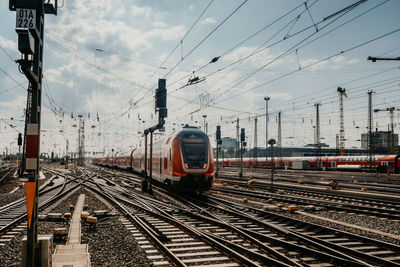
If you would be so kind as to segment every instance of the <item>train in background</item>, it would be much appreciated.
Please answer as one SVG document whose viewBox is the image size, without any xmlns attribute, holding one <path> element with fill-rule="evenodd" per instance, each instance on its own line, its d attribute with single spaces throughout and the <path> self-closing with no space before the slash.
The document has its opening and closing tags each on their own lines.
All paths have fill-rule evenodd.
<svg viewBox="0 0 400 267">
<path fill-rule="evenodd" d="M 196 127 L 190 126 L 185 126 L 180 130 L 173 133 L 167 137 L 159 139 L 153 142 L 152 169 L 152 178 L 157 181 L 166 185 L 177 191 L 186 192 L 203 191 L 208 190 L 212 186 L 214 174 L 214 164 L 210 142 L 207 135 Z M 144 147 L 132 151 L 129 155 L 114 157 L 109 156 L 101 158 L 96 158 L 92 160 L 94 164 L 107 167 L 114 167 L 134 171 L 134 172 L 144 174 L 145 170 L 145 151 Z M 148 165 L 148 169 L 150 165 L 150 159 L 148 158 Z M 149 149 L 147 153 L 149 158 Z"/>
<path fill-rule="evenodd" d="M 320 169 L 324 170 L 347 171 L 356 171 L 371 170 L 371 167 L 374 171 L 385 172 L 389 171 L 395 173 L 399 173 L 400 165 L 400 155 L 374 155 L 371 160 L 369 156 L 333 156 L 311 157 L 274 157 L 274 168 L 301 170 L 315 170 Z M 243 159 L 243 166 L 248 167 L 255 167 L 264 168 L 268 165 L 268 169 L 272 167 L 272 159 L 269 157 L 267 161 L 265 157 L 263 158 L 247 158 Z M 218 159 L 219 166 L 240 166 L 240 161 L 236 158 Z"/>
</svg>

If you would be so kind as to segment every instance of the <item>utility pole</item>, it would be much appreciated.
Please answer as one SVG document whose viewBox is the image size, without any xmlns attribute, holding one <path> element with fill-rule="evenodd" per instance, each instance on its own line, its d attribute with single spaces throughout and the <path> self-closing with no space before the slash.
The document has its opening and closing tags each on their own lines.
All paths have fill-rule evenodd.
<svg viewBox="0 0 400 267">
<path fill-rule="evenodd" d="M 339 87 L 338 86 L 337 91 L 339 94 L 339 99 L 340 117 L 340 126 L 339 137 L 340 137 L 339 141 L 340 151 L 340 155 L 342 156 L 344 155 L 345 147 L 345 142 L 344 144 L 345 138 L 344 122 L 343 105 L 343 96 L 347 97 L 346 90 L 343 88 Z"/>
<path fill-rule="evenodd" d="M 84 130 L 84 122 L 83 115 L 78 115 L 79 119 L 78 134 L 78 166 L 84 166 L 84 143 L 85 139 Z"/>
<path fill-rule="evenodd" d="M 243 128 L 241 128 L 240 141 L 240 167 L 239 178 L 242 178 L 243 176 L 243 147 L 245 140 L 245 129 Z"/>
<path fill-rule="evenodd" d="M 27 102 L 27 106 L 30 107 L 26 126 L 25 138 L 26 144 L 26 152 L 24 162 L 28 180 L 25 184 L 28 220 L 26 255 L 26 266 L 32 267 L 39 265 L 40 259 L 38 239 L 37 221 L 38 213 L 38 190 L 40 143 L 41 109 L 41 102 L 43 62 L 44 28 L 44 20 L 45 14 L 52 14 L 57 15 L 57 0 L 55 0 L 54 6 L 50 1 L 38 0 L 25 1 L 9 0 L 9 9 L 16 12 L 16 31 L 18 35 L 18 49 L 21 54 L 21 59 L 15 61 L 19 64 L 20 70 L 25 75 L 29 82 Z"/>
<path fill-rule="evenodd" d="M 268 164 L 268 155 L 267 151 L 268 145 L 268 119 L 269 121 L 268 114 L 268 102 L 270 99 L 270 97 L 264 97 L 264 99 L 266 102 L 266 118 L 265 135 L 265 152 L 266 160 L 266 164 L 265 168 L 267 168 Z"/>
<path fill-rule="evenodd" d="M 272 165 L 271 174 L 271 178 L 270 191 L 273 192 L 274 192 L 273 187 L 274 174 L 275 170 L 274 163 L 274 154 L 273 147 L 275 143 L 276 145 L 276 143 L 275 139 L 270 139 L 267 143 L 271 145 L 271 159 Z"/>
<path fill-rule="evenodd" d="M 254 126 L 254 152 L 255 164 L 255 168 L 257 165 L 258 152 L 257 149 L 257 120 L 258 122 L 257 116 L 254 121 L 255 125 Z"/>
<path fill-rule="evenodd" d="M 152 178 L 153 160 L 153 130 L 150 130 L 150 157 L 149 162 L 150 160 L 149 167 L 149 179 L 148 190 L 147 190 L 149 194 L 152 194 Z"/>
<path fill-rule="evenodd" d="M 340 154 L 339 145 L 339 134 L 336 134 L 336 154 L 339 155 Z"/>
<path fill-rule="evenodd" d="M 278 116 L 278 141 L 277 145 L 279 148 L 279 155 L 281 158 L 281 149 L 282 143 L 281 128 L 281 111 L 279 111 Z"/>
<path fill-rule="evenodd" d="M 239 152 L 240 148 L 240 142 L 239 127 L 239 118 L 237 118 L 236 123 L 236 142 L 237 140 L 236 145 L 236 156 L 238 159 L 239 155 L 240 151 Z"/>
<path fill-rule="evenodd" d="M 68 169 L 68 161 L 69 163 L 68 154 L 69 142 L 67 138 L 66 140 L 66 156 L 65 165 L 65 169 Z"/>
<path fill-rule="evenodd" d="M 319 169 L 321 169 L 321 154 L 320 135 L 320 118 L 319 107 L 321 104 L 319 103 L 314 104 L 314 105 L 316 108 L 316 141 L 315 145 L 317 145 L 317 153 L 319 160 L 318 170 Z"/>
<path fill-rule="evenodd" d="M 373 148 L 374 144 L 372 138 L 372 127 L 373 123 L 372 108 L 372 94 L 375 93 L 371 90 L 369 90 L 367 94 L 368 94 L 368 128 L 367 143 L 369 158 L 369 162 L 370 170 L 372 173 L 374 164 L 373 161 Z"/>
</svg>

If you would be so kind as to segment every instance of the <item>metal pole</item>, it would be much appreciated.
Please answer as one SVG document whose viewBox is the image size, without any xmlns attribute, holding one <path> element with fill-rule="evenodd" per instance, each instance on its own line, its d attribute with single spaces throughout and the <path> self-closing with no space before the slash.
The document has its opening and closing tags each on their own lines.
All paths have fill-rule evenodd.
<svg viewBox="0 0 400 267">
<path fill-rule="evenodd" d="M 150 131 L 150 158 L 149 171 L 148 184 L 149 185 L 148 189 L 148 193 L 152 194 L 152 172 L 153 166 L 152 162 L 153 158 L 153 131 Z"/>
<path fill-rule="evenodd" d="M 66 143 L 66 158 L 65 165 L 66 163 L 65 168 L 66 169 L 68 169 L 68 148 L 69 142 L 67 138 Z"/>
<path fill-rule="evenodd" d="M 244 142 L 240 141 L 240 170 L 239 177 L 242 178 L 243 176 L 243 168 L 242 164 L 243 162 L 243 143 Z"/>
<path fill-rule="evenodd" d="M 236 127 L 236 142 L 237 140 L 236 145 L 236 160 L 239 155 L 240 142 L 239 129 L 239 118 L 237 118 L 236 123 L 237 124 Z"/>
<path fill-rule="evenodd" d="M 219 163 L 218 165 L 219 155 L 219 146 L 217 138 L 216 141 L 216 171 L 215 176 L 217 179 L 218 175 L 218 167 Z"/>
<path fill-rule="evenodd" d="M 40 151 L 41 107 L 41 103 L 43 59 L 44 26 L 44 0 L 37 0 L 37 12 L 36 23 L 38 36 L 35 37 L 35 49 L 33 57 L 33 62 L 32 71 L 37 79 L 37 82 L 31 82 L 32 89 L 31 102 L 31 110 L 28 127 L 29 129 L 27 135 L 35 134 L 37 137 L 36 141 L 28 140 L 27 151 L 32 149 L 32 145 L 36 142 L 36 151 L 30 151 L 30 155 L 26 155 L 26 158 L 32 157 L 28 159 L 36 158 L 36 162 L 34 167 L 30 166 L 25 167 L 29 171 L 28 182 L 35 185 L 35 189 L 31 222 L 31 227 L 28 223 L 27 240 L 27 266 L 32 267 L 37 265 L 38 256 L 36 257 L 38 246 L 38 202 L 39 195 L 38 190 L 39 186 L 38 185 L 40 161 L 39 159 Z"/>
<path fill-rule="evenodd" d="M 265 135 L 266 141 L 265 145 L 266 149 L 265 152 L 266 160 L 266 164 L 265 168 L 269 167 L 268 166 L 268 155 L 267 151 L 268 145 L 268 102 L 270 99 L 270 97 L 264 97 L 264 99 L 266 102 L 266 129 L 265 127 L 266 131 Z"/>
<path fill-rule="evenodd" d="M 278 139 L 279 153 L 279 157 L 282 157 L 281 152 L 282 141 L 281 128 L 281 111 L 279 111 L 278 116 Z"/>
<path fill-rule="evenodd" d="M 314 104 L 314 105 L 316 108 L 316 138 L 317 152 L 319 161 L 318 170 L 320 170 L 322 166 L 321 161 L 321 153 L 320 136 L 320 119 L 319 106 L 322 104 L 318 103 Z"/>
<path fill-rule="evenodd" d="M 272 153 L 271 159 L 272 165 L 271 174 L 271 178 L 270 191 L 273 192 L 274 192 L 273 187 L 274 173 L 275 169 L 274 162 L 274 155 L 273 144 L 271 144 L 271 155 Z"/>
<path fill-rule="evenodd" d="M 148 133 L 145 133 L 145 148 L 144 163 L 144 177 L 146 182 L 147 180 L 147 137 Z"/>
<path fill-rule="evenodd" d="M 373 123 L 372 110 L 372 97 L 373 91 L 371 90 L 369 90 L 367 94 L 368 94 L 368 133 L 367 144 L 369 156 L 369 161 L 370 169 L 371 173 L 373 169 L 373 154 L 372 143 L 373 145 L 372 138 L 372 127 Z"/>
<path fill-rule="evenodd" d="M 258 119 L 256 118 L 255 118 L 254 139 L 254 149 L 253 147 L 254 152 L 254 156 L 255 160 L 254 167 L 257 167 L 257 160 L 258 156 L 257 149 L 257 123 Z"/>
</svg>

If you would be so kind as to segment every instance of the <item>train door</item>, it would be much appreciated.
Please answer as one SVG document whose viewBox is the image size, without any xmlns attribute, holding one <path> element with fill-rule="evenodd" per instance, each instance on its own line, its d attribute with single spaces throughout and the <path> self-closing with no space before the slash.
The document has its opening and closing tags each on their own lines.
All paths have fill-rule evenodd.
<svg viewBox="0 0 400 267">
<path fill-rule="evenodd" d="M 286 160 L 284 161 L 285 165 L 285 170 L 289 169 L 288 168 L 288 161 Z"/>
</svg>

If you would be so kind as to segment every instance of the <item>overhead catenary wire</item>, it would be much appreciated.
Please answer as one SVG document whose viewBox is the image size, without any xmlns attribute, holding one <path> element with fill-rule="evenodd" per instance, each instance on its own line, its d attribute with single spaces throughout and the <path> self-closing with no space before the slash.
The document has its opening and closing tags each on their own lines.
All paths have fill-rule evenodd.
<svg viewBox="0 0 400 267">
<path fill-rule="evenodd" d="M 327 58 L 319 62 L 315 62 L 314 64 L 309 65 L 302 69 L 290 72 L 284 75 L 264 83 L 245 91 L 229 97 L 221 101 L 217 102 L 217 104 L 249 91 L 251 91 L 255 88 L 258 88 L 274 81 L 290 75 L 296 72 L 301 71 L 316 64 L 326 60 L 330 58 Z M 334 30 L 339 28 L 351 22 L 365 14 L 373 10 L 387 2 L 389 0 L 387 0 L 378 4 L 364 12 L 363 12 L 355 17 L 350 19 L 331 30 L 328 32 L 330 33 Z M 268 65 L 277 60 L 284 55 L 286 55 L 290 52 L 293 52 L 297 45 L 300 44 L 316 33 L 314 32 L 296 45 L 292 46 L 292 48 L 288 50 L 261 67 L 256 71 L 258 71 Z M 214 98 L 214 100 L 219 97 L 223 94 L 229 91 L 240 83 L 249 78 L 248 74 L 245 78 L 243 78 L 237 83 L 234 86 L 230 87 L 221 93 L 218 97 Z M 353 9 L 349 9 L 338 17 L 332 21 L 328 24 L 322 27 L 320 30 L 322 30 L 329 25 L 352 10 Z M 201 108 L 196 110 L 197 112 L 205 108 Z M 311 43 L 313 41 L 309 41 L 307 45 Z M 253 75 L 255 72 L 250 73 Z M 337 55 L 332 56 L 333 57 Z M 216 72 L 212 73 L 213 74 Z"/>
<path fill-rule="evenodd" d="M 205 77 L 209 77 L 215 74 L 221 70 L 225 68 L 233 65 L 254 55 L 255 54 L 260 52 L 270 47 L 283 41 L 288 38 L 284 38 L 276 42 L 275 43 L 261 49 L 259 49 L 244 57 L 232 63 L 225 67 L 221 68 L 214 72 Z M 369 9 L 366 11 L 338 26 L 332 30 L 329 31 L 329 33 L 333 31 L 352 21 L 373 10 L 387 2 L 389 0 L 386 0 Z M 262 69 L 267 65 L 271 64 L 277 60 L 282 56 L 287 55 L 292 52 L 296 49 L 296 45 L 291 48 L 285 52 L 265 65 L 258 69 L 258 71 Z M 233 87 L 230 87 L 218 95 L 214 100 L 229 91 L 240 83 L 247 79 L 251 77 L 249 74 L 244 78 L 240 78 L 235 81 L 238 81 Z M 350 8 L 345 12 L 335 19 L 321 28 L 321 30 L 334 22 L 352 10 L 356 6 Z M 292 37 L 312 27 L 314 27 L 311 25 L 297 32 L 289 37 Z M 313 32 L 309 37 L 315 34 L 317 32 Z M 321 21 L 316 24 L 323 23 L 325 21 Z M 314 41 L 314 40 L 307 43 L 307 45 Z M 302 40 L 303 43 L 308 38 Z M 254 75 L 253 71 L 250 75 Z M 175 89 L 172 93 L 176 91 Z M 262 46 L 266 43 L 265 42 Z M 282 28 L 283 29 L 286 27 Z"/>
</svg>

